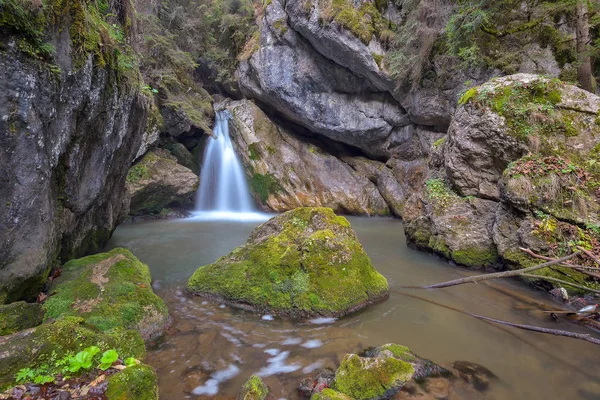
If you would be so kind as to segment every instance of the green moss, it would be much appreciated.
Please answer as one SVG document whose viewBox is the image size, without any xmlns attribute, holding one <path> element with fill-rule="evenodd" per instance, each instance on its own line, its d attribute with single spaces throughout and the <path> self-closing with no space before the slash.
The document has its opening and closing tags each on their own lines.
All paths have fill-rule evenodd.
<svg viewBox="0 0 600 400">
<path fill-rule="evenodd" d="M 329 388 L 325 388 L 324 390 L 311 396 L 311 400 L 352 400 L 352 398 L 344 394 Z"/>
<path fill-rule="evenodd" d="M 241 393 L 238 397 L 239 400 L 265 400 L 269 392 L 268 387 L 264 383 L 261 378 L 253 374 L 244 385 Z"/>
<path fill-rule="evenodd" d="M 572 136 L 578 134 L 568 116 L 568 112 L 556 108 L 562 99 L 561 88 L 565 84 L 556 79 L 540 78 L 527 83 L 514 82 L 504 86 L 500 85 L 492 86 L 488 84 L 472 89 L 468 92 L 471 100 L 479 105 L 487 107 L 498 114 L 504 117 L 509 128 L 514 137 L 520 140 L 524 140 L 531 136 L 541 137 L 561 134 Z"/>
<path fill-rule="evenodd" d="M 56 366 L 56 362 L 68 355 L 73 355 L 85 348 L 91 346 L 97 346 L 103 351 L 115 348 L 122 357 L 130 357 L 141 358 L 146 355 L 144 350 L 131 345 L 132 342 L 129 337 L 106 335 L 84 322 L 82 318 L 66 317 L 39 326 L 27 335 L 17 335 L 2 347 L 3 356 L 0 360 L 0 390 L 15 384 L 15 375 L 20 369 L 25 368 L 37 369 L 43 367 L 48 371 L 49 375 L 55 375 L 60 372 Z M 140 341 L 138 332 L 133 332 Z"/>
<path fill-rule="evenodd" d="M 391 352 L 395 358 L 399 359 L 405 362 L 415 362 L 416 358 L 409 348 L 401 345 L 393 344 L 386 344 L 380 347 L 380 351 L 386 351 L 386 350 Z"/>
<path fill-rule="evenodd" d="M 114 375 L 108 378 L 108 385 L 105 396 L 109 400 L 128 400 L 132 399 L 139 400 L 158 400 L 158 379 L 156 374 L 152 367 L 141 364 L 135 366 L 129 367 Z"/>
<path fill-rule="evenodd" d="M 6 305 L 0 305 L 0 336 L 12 334 L 12 333 L 40 325 L 42 322 L 44 315 L 44 311 L 41 304 L 37 303 L 26 303 L 22 301 Z"/>
<path fill-rule="evenodd" d="M 56 293 L 45 302 L 46 319 L 58 318 L 64 316 L 81 316 L 91 325 L 104 332 L 116 329 L 135 329 L 145 337 L 152 336 L 167 323 L 168 311 L 163 301 L 152 292 L 150 274 L 147 266 L 143 264 L 127 249 L 118 248 L 106 253 L 98 254 L 71 261 L 64 265 L 61 277 L 53 282 L 50 291 Z"/>
<path fill-rule="evenodd" d="M 341 26 L 352 33 L 364 43 L 368 45 L 374 34 L 378 39 L 391 30 L 395 30 L 396 26 L 390 21 L 383 17 L 380 12 L 374 4 L 370 2 L 363 2 L 357 7 L 349 0 L 316 0 L 319 4 L 319 8 L 321 11 L 319 18 L 322 24 L 326 24 L 334 21 Z M 313 0 L 308 0 L 305 9 L 310 10 L 310 5 Z"/>
<path fill-rule="evenodd" d="M 449 188 L 445 181 L 441 179 L 429 179 L 426 183 L 427 196 L 431 203 L 434 207 L 435 211 L 438 215 L 447 209 L 453 203 L 464 200 Z"/>
<path fill-rule="evenodd" d="M 464 105 L 468 103 L 477 93 L 477 88 L 470 88 L 472 89 L 468 89 L 461 97 L 458 103 L 460 104 L 458 105 Z"/>
<path fill-rule="evenodd" d="M 259 311 L 287 314 L 295 316 L 340 315 L 375 298 L 380 298 L 388 293 L 387 280 L 375 270 L 346 219 L 335 215 L 331 209 L 319 208 L 299 208 L 274 218 L 257 229 L 251 236 L 250 242 L 212 264 L 201 267 L 193 274 L 188 283 L 188 288 L 192 293 L 213 295 L 234 304 L 246 304 Z M 263 229 L 269 229 L 270 235 L 255 244 L 251 237 Z"/>
<path fill-rule="evenodd" d="M 443 137 L 434 142 L 432 146 L 435 148 L 437 148 L 441 146 L 446 142 L 447 138 L 446 136 Z"/>
<path fill-rule="evenodd" d="M 259 142 L 254 142 L 256 143 L 251 143 L 248 147 L 248 155 L 250 159 L 251 160 L 256 161 L 260 159 Z"/>
<path fill-rule="evenodd" d="M 380 398 L 389 390 L 400 389 L 405 382 L 409 381 L 414 373 L 414 369 L 412 365 L 392 357 L 382 358 L 362 358 L 354 354 L 350 354 L 345 356 L 340 366 L 336 372 L 336 376 L 332 384 L 332 389 L 336 390 L 357 400 L 366 400 Z"/>
<path fill-rule="evenodd" d="M 485 267 L 493 264 L 497 262 L 499 257 L 497 251 L 493 248 L 471 247 L 463 248 L 451 252 L 451 257 L 456 263 L 472 267 Z"/>
<path fill-rule="evenodd" d="M 273 174 L 269 173 L 265 174 L 253 173 L 249 181 L 250 188 L 253 192 L 264 205 L 271 195 L 279 192 L 283 189 L 276 179 Z"/>
</svg>

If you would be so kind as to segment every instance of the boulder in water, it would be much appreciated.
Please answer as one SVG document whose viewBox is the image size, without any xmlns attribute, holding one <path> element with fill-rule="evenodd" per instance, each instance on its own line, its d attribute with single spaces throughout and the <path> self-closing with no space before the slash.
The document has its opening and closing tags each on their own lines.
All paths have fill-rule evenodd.
<svg viewBox="0 0 600 400">
<path fill-rule="evenodd" d="M 341 316 L 360 309 L 389 296 L 387 280 L 375 270 L 346 218 L 337 215 L 329 208 L 298 208 L 273 218 L 260 226 L 251 234 L 247 243 L 211 264 L 200 267 L 189 280 L 188 289 L 191 293 L 215 299 L 231 305 L 259 312 L 287 315 L 295 317 Z"/>
<path fill-rule="evenodd" d="M 242 388 L 238 400 L 264 400 L 270 398 L 268 397 L 274 398 L 273 396 L 269 396 L 269 389 L 259 376 L 253 375 L 246 382 Z"/>
</svg>

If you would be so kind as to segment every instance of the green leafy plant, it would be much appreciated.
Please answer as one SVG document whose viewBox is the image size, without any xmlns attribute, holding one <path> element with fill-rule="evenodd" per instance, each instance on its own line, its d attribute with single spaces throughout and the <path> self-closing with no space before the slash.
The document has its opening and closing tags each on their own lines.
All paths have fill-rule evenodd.
<svg viewBox="0 0 600 400">
<path fill-rule="evenodd" d="M 97 367 L 100 369 L 104 371 L 111 367 L 114 362 L 118 360 L 118 354 L 116 350 L 112 349 L 103 353 L 102 357 L 100 361 L 102 363 Z"/>
<path fill-rule="evenodd" d="M 140 362 L 138 360 L 133 357 L 129 357 L 124 360 L 125 367 L 131 367 L 136 365 Z"/>
<path fill-rule="evenodd" d="M 100 352 L 99 348 L 95 346 L 90 346 L 69 359 L 69 365 L 67 368 L 68 371 L 74 373 L 78 372 L 81 369 L 89 369 L 92 367 L 93 359 L 96 354 Z"/>
</svg>

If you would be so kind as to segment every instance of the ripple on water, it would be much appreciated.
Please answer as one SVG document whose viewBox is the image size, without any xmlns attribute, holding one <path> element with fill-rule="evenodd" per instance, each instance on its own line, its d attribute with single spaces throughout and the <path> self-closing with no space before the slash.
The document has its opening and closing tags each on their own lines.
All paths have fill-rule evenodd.
<svg viewBox="0 0 600 400">
<path fill-rule="evenodd" d="M 233 378 L 240 373 L 240 369 L 236 366 L 232 364 L 227 368 L 216 372 L 212 374 L 210 379 L 206 381 L 204 385 L 198 386 L 191 392 L 195 395 L 216 395 L 219 391 L 219 386 L 220 384 Z"/>
</svg>

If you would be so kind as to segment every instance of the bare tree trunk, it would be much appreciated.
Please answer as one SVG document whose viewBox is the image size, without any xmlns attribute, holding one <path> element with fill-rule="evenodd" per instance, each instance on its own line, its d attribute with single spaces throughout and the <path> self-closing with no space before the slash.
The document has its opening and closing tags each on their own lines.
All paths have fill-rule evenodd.
<svg viewBox="0 0 600 400">
<path fill-rule="evenodd" d="M 576 43 L 578 60 L 577 71 L 578 82 L 581 88 L 589 92 L 593 92 L 593 83 L 591 57 L 588 47 L 591 41 L 590 34 L 588 8 L 587 0 L 577 0 L 576 25 Z"/>
</svg>

